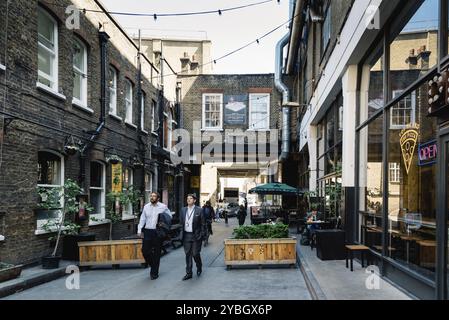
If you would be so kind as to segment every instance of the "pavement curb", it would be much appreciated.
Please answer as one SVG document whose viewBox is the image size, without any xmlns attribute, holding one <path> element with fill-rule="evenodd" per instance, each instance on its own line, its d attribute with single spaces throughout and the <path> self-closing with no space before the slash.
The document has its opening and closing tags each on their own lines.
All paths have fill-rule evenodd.
<svg viewBox="0 0 449 320">
<path fill-rule="evenodd" d="M 28 277 L 29 278 L 10 280 L 16 282 L 9 285 L 6 283 L 0 285 L 0 299 L 5 297 L 30 288 L 55 280 L 62 277 L 66 275 L 66 266 L 50 271 L 46 272 L 44 271 L 43 273 Z"/>
<path fill-rule="evenodd" d="M 308 289 L 311 295 L 312 300 L 327 300 L 327 298 L 318 282 L 309 267 L 303 256 L 300 251 L 300 244 L 298 243 L 296 248 L 297 254 L 297 263 L 299 266 L 305 280 Z"/>
</svg>

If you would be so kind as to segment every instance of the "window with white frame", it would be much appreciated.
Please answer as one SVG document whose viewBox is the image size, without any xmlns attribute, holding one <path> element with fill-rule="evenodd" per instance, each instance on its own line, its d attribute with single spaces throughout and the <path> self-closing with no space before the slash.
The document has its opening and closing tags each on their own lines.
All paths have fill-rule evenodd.
<svg viewBox="0 0 449 320">
<path fill-rule="evenodd" d="M 145 176 L 145 203 L 149 203 L 150 199 L 150 194 L 153 190 L 153 175 L 150 173 L 146 173 Z"/>
<path fill-rule="evenodd" d="M 126 79 L 125 86 L 125 107 L 126 113 L 125 122 L 130 123 L 128 124 L 133 124 L 133 87 L 131 81 L 127 80 Z"/>
<path fill-rule="evenodd" d="M 58 26 L 56 20 L 47 13 L 43 9 L 39 8 L 38 11 L 38 83 L 43 85 L 55 91 L 58 91 Z"/>
<path fill-rule="evenodd" d="M 223 117 L 223 94 L 203 94 L 203 113 L 202 117 L 203 121 L 203 129 L 222 129 Z"/>
<path fill-rule="evenodd" d="M 87 108 L 87 49 L 80 39 L 75 38 L 73 44 L 73 71 L 74 75 L 73 98 L 73 103 Z"/>
<path fill-rule="evenodd" d="M 323 55 L 329 43 L 331 35 L 332 30 L 331 19 L 332 7 L 330 3 L 325 14 L 325 18 L 323 23 L 322 26 L 322 47 L 321 54 Z"/>
<path fill-rule="evenodd" d="M 38 179 L 37 186 L 46 190 L 60 188 L 64 186 L 64 165 L 63 156 L 53 151 L 47 150 L 49 151 L 44 151 L 38 152 L 38 162 L 37 167 Z M 62 216 L 62 211 L 49 210 L 47 211 L 38 211 L 36 216 L 37 222 L 37 229 L 41 230 L 43 225 L 47 223 L 51 219 L 60 219 Z M 63 205 L 64 199 L 61 193 L 60 206 L 61 208 Z"/>
<path fill-rule="evenodd" d="M 125 193 L 127 192 L 129 188 L 133 186 L 133 170 L 130 168 L 125 168 L 123 171 L 123 192 Z M 122 211 L 122 214 L 123 218 L 133 216 L 133 207 L 132 203 L 130 203 L 124 207 Z"/>
<path fill-rule="evenodd" d="M 389 163 L 389 179 L 390 183 L 400 183 L 400 172 L 401 174 L 400 168 L 400 164 L 398 163 Z"/>
<path fill-rule="evenodd" d="M 94 161 L 90 163 L 90 178 L 89 197 L 90 205 L 94 208 L 92 213 L 90 213 L 90 216 L 99 219 L 105 219 L 105 185 L 106 173 L 105 166 L 102 162 Z"/>
<path fill-rule="evenodd" d="M 398 103 L 391 107 L 390 112 L 390 129 L 402 129 L 406 127 L 411 124 L 415 123 L 416 98 L 416 94 L 417 93 L 413 92 L 409 95 L 408 95 L 399 101 Z M 404 91 L 398 90 L 393 92 L 393 98 L 397 97 Z"/>
<path fill-rule="evenodd" d="M 151 110 L 151 131 L 154 132 L 155 132 L 156 128 L 156 114 L 157 116 L 156 107 L 156 103 L 153 99 L 152 101 Z"/>
<path fill-rule="evenodd" d="M 114 67 L 110 67 L 109 70 L 109 113 L 113 115 L 117 115 L 117 72 Z"/>
<path fill-rule="evenodd" d="M 144 132 L 148 132 L 145 129 L 145 110 L 146 96 L 144 92 L 142 92 L 141 97 L 141 124 L 140 122 L 141 130 Z"/>
<path fill-rule="evenodd" d="M 270 104 L 270 94 L 249 94 L 249 113 L 250 111 L 249 128 L 251 130 L 269 130 Z"/>
</svg>

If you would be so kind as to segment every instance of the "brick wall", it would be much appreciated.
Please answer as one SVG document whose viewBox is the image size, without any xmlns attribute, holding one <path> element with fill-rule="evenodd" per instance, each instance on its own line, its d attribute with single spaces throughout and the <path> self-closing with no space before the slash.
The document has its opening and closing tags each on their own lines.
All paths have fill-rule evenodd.
<svg viewBox="0 0 449 320">
<path fill-rule="evenodd" d="M 9 2 L 8 18 L 10 22 L 8 29 L 8 42 L 4 43 L 6 31 L 2 24 L 0 28 L 0 48 L 7 48 L 7 72 L 0 71 L 0 110 L 27 120 L 16 120 L 11 123 L 5 136 L 1 137 L 3 162 L 0 168 L 0 209 L 5 212 L 4 219 L 5 229 L 3 235 L 7 238 L 0 245 L 0 261 L 15 263 L 33 262 L 51 251 L 48 235 L 35 235 L 36 225 L 36 217 L 33 211 L 38 200 L 36 195 L 38 151 L 46 149 L 62 151 L 65 139 L 70 133 L 84 141 L 90 137 L 85 131 L 95 130 L 99 124 L 100 110 L 100 93 L 101 85 L 100 72 L 101 62 L 98 24 L 108 22 L 105 29 L 111 38 L 108 45 L 107 63 L 116 66 L 118 73 L 117 107 L 119 116 L 125 119 L 124 79 L 128 78 L 134 85 L 133 100 L 134 107 L 133 118 L 137 128 L 128 125 L 108 115 L 109 98 L 107 94 L 105 127 L 87 154 L 85 186 L 88 190 L 90 178 L 90 161 L 94 160 L 105 161 L 104 149 L 107 145 L 115 148 L 124 161 L 124 166 L 129 165 L 128 159 L 144 142 L 147 146 L 152 141 L 153 136 L 140 133 L 140 110 L 137 92 L 138 77 L 137 60 L 137 49 L 104 13 L 81 14 L 81 29 L 73 31 L 65 28 L 65 7 L 72 2 L 57 0 L 44 8 L 58 20 L 59 60 L 59 93 L 65 95 L 66 99 L 57 98 L 36 88 L 38 56 L 37 13 L 38 1 L 18 0 Z M 88 47 L 88 106 L 95 112 L 91 114 L 72 105 L 73 78 L 72 65 L 72 49 L 75 36 L 79 37 Z M 154 71 L 148 62 L 143 62 L 142 86 L 147 98 L 145 121 L 147 131 L 150 131 L 150 99 L 158 100 L 158 92 L 152 83 Z M 78 154 L 74 156 L 64 155 L 65 179 L 78 180 L 80 172 L 80 160 Z M 129 220 L 114 226 L 114 239 L 132 234 Z M 109 231 L 109 224 L 91 227 L 100 239 L 107 239 Z M 143 169 L 135 171 L 134 185 L 140 187 L 143 177 Z M 97 5 L 95 1 L 75 1 L 79 7 L 95 8 Z M 109 165 L 105 163 L 107 171 L 106 184 L 106 193 L 111 189 L 111 170 Z M 6 1 L 0 1 L 1 25 L 6 15 Z M 149 165 L 150 156 L 148 147 L 143 146 L 146 150 L 145 157 Z M 3 99 L 5 90 L 7 91 L 5 105 Z"/>
</svg>

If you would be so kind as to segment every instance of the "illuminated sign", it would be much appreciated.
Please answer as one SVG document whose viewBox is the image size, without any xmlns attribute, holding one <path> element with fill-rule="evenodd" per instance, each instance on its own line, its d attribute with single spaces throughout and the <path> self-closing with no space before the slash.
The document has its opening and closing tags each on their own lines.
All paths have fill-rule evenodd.
<svg viewBox="0 0 449 320">
<path fill-rule="evenodd" d="M 418 148 L 419 164 L 420 166 L 431 165 L 436 163 L 437 159 L 437 142 L 438 141 L 434 140 L 424 144 L 420 144 Z"/>
<path fill-rule="evenodd" d="M 408 174 L 412 163 L 419 135 L 419 125 L 416 125 L 410 128 L 403 129 L 400 134 L 400 142 L 402 154 L 407 174 Z"/>
</svg>

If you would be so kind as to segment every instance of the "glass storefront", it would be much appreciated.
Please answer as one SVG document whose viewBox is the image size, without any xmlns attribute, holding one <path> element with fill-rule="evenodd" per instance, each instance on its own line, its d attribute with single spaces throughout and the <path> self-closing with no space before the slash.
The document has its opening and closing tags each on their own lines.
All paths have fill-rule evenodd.
<svg viewBox="0 0 449 320">
<path fill-rule="evenodd" d="M 434 278 L 436 265 L 436 162 L 436 141 L 437 123 L 436 119 L 427 117 L 428 102 L 427 82 L 408 95 L 388 110 L 389 115 L 388 146 L 387 156 L 388 164 L 388 241 L 387 256 L 430 278 Z M 393 113 L 399 108 L 403 108 L 406 105 L 410 106 L 409 113 L 393 117 Z"/>
<path fill-rule="evenodd" d="M 404 10 L 392 19 L 384 31 L 384 36 L 391 40 L 387 48 L 383 48 L 384 39 L 378 40 L 361 64 L 360 101 L 357 124 L 358 147 L 357 195 L 360 242 L 370 247 L 384 261 L 385 268 L 393 266 L 402 270 L 430 286 L 441 273 L 449 277 L 449 266 L 438 260 L 437 249 L 443 246 L 449 257 L 449 245 L 441 240 L 448 237 L 437 230 L 437 217 L 445 216 L 449 221 L 449 161 L 440 166 L 437 159 L 444 154 L 449 158 L 447 139 L 444 151 L 438 148 L 438 137 L 441 125 L 437 118 L 429 116 L 429 83 L 441 80 L 437 64 L 449 57 L 439 57 L 439 41 L 448 36 L 447 26 L 439 31 L 440 12 L 441 4 L 439 0 L 404 1 Z M 440 212 L 441 195 L 438 180 L 442 173 L 446 174 L 446 212 Z M 442 94 L 447 88 L 438 88 Z M 440 0 L 447 4 L 447 0 Z"/>
</svg>

